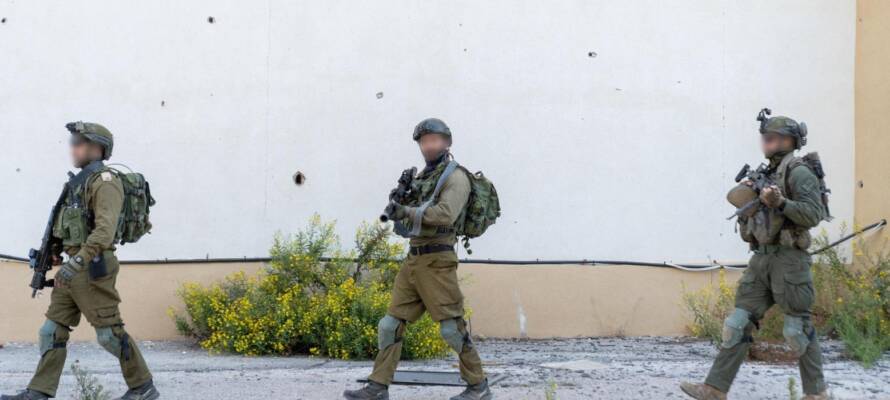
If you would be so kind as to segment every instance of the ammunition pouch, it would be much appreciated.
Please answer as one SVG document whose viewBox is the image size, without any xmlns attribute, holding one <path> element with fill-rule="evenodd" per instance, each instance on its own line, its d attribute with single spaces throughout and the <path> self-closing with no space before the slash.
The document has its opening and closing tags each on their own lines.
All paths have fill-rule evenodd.
<svg viewBox="0 0 890 400">
<path fill-rule="evenodd" d="M 58 218 L 53 227 L 53 236 L 62 240 L 63 246 L 68 247 L 73 247 L 82 245 L 89 234 L 88 219 L 88 213 L 85 208 L 77 206 L 64 206 L 60 212 Z"/>
<path fill-rule="evenodd" d="M 808 250 L 812 243 L 812 237 L 808 230 L 790 228 L 792 229 L 784 229 L 780 231 L 779 238 L 779 245 L 785 247 L 794 248 L 805 251 Z"/>
</svg>

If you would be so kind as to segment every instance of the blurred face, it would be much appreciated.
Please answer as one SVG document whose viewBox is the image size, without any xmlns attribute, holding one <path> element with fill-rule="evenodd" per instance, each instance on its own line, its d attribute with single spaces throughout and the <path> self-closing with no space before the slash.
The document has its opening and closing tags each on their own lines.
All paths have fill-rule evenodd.
<svg viewBox="0 0 890 400">
<path fill-rule="evenodd" d="M 777 153 L 790 151 L 794 149 L 794 138 L 789 136 L 784 136 L 774 133 L 761 134 L 761 139 L 762 151 L 767 158 L 771 157 Z"/>
<path fill-rule="evenodd" d="M 424 134 L 419 141 L 419 146 L 425 160 L 428 161 L 434 161 L 444 153 L 451 146 L 451 141 L 443 135 L 435 134 Z"/>
<path fill-rule="evenodd" d="M 90 142 L 80 135 L 72 135 L 70 145 L 72 164 L 77 168 L 82 168 L 91 162 L 102 158 L 102 147 L 91 142 Z"/>
</svg>

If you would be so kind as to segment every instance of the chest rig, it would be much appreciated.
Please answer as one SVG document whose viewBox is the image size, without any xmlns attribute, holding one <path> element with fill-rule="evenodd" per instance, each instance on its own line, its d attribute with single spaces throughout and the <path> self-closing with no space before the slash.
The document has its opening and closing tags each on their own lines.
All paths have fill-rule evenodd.
<svg viewBox="0 0 890 400">
<path fill-rule="evenodd" d="M 426 168 L 413 180 L 409 196 L 406 200 L 405 205 L 416 208 L 414 213 L 401 221 L 396 221 L 395 232 L 404 237 L 427 237 L 446 236 L 454 233 L 454 228 L 450 226 L 422 226 L 422 217 L 427 208 L 434 203 L 446 180 L 458 167 L 458 163 L 447 157 L 433 168 Z"/>
<path fill-rule="evenodd" d="M 66 193 L 65 198 L 53 227 L 53 235 L 61 240 L 64 248 L 81 246 L 86 240 L 93 227 L 93 216 L 88 204 L 87 193 L 87 186 L 96 173 L 102 172 L 104 165 L 101 161 L 94 161 L 85 167 L 76 175 L 69 173 L 69 180 L 66 186 Z"/>
<path fill-rule="evenodd" d="M 755 248 L 759 245 L 778 245 L 806 250 L 810 246 L 812 239 L 808 229 L 796 225 L 778 209 L 772 209 L 760 204 L 758 211 L 745 222 L 740 222 L 743 238 Z M 769 175 L 770 179 L 788 200 L 795 196 L 788 184 L 788 179 L 792 169 L 802 165 L 801 159 L 790 152 L 780 162 Z"/>
</svg>

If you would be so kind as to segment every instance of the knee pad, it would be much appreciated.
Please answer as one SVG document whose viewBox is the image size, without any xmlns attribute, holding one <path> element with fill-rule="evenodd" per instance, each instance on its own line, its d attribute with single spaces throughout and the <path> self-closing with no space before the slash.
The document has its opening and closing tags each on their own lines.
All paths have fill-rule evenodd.
<svg viewBox="0 0 890 400">
<path fill-rule="evenodd" d="M 65 348 L 69 337 L 69 332 L 67 328 L 51 320 L 46 320 L 42 327 L 38 330 L 39 344 L 39 349 L 41 357 L 51 350 L 58 348 Z"/>
<path fill-rule="evenodd" d="M 808 318 L 786 315 L 784 317 L 783 335 L 787 343 L 794 353 L 799 357 L 803 356 L 812 339 L 810 334 L 814 334 L 811 324 Z"/>
<path fill-rule="evenodd" d="M 123 328 L 118 326 L 107 327 L 95 328 L 98 342 L 104 349 L 114 356 L 120 359 L 129 360 L 130 356 L 129 336 Z"/>
<path fill-rule="evenodd" d="M 745 336 L 745 328 L 750 323 L 751 313 L 745 310 L 738 308 L 736 308 L 731 315 L 725 319 L 723 329 L 721 347 L 728 349 L 733 347 L 741 342 Z"/>
<path fill-rule="evenodd" d="M 390 346 L 401 341 L 402 339 L 402 333 L 404 321 L 386 314 L 378 323 L 378 347 L 381 352 Z"/>
<path fill-rule="evenodd" d="M 449 319 L 440 322 L 440 334 L 445 341 L 452 349 L 458 353 L 461 353 L 468 340 L 468 335 L 465 328 L 463 326 L 463 321 L 460 317 L 455 319 Z"/>
</svg>

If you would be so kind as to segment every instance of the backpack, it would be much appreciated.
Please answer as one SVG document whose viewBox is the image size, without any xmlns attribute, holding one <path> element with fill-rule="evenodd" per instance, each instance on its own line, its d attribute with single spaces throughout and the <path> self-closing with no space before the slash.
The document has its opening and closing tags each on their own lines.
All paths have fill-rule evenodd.
<svg viewBox="0 0 890 400">
<path fill-rule="evenodd" d="M 465 207 L 455 224 L 455 232 L 458 237 L 462 237 L 463 244 L 468 254 L 472 254 L 469 243 L 469 239 L 478 237 L 485 233 L 488 228 L 495 223 L 501 212 L 498 195 L 493 183 L 485 177 L 481 171 L 472 173 L 464 167 L 458 167 L 467 174 L 471 185 L 469 197 Z"/>
<path fill-rule="evenodd" d="M 821 201 L 826 213 L 825 220 L 829 221 L 833 219 L 830 212 L 828 204 L 828 195 L 832 192 L 827 186 L 824 179 L 826 175 L 822 166 L 820 158 L 817 152 L 811 152 L 799 158 L 796 158 L 789 163 L 785 176 L 787 180 L 790 175 L 791 170 L 799 166 L 805 165 L 815 174 L 819 181 L 820 185 Z"/>
<path fill-rule="evenodd" d="M 123 207 L 118 222 L 115 241 L 122 245 L 135 242 L 151 231 L 152 225 L 149 219 L 150 208 L 157 203 L 150 193 L 150 186 L 141 173 L 131 172 L 124 172 L 110 167 L 106 169 L 119 177 L 123 185 L 124 195 Z"/>
</svg>

